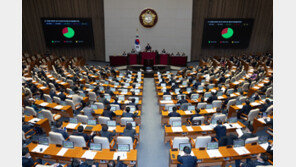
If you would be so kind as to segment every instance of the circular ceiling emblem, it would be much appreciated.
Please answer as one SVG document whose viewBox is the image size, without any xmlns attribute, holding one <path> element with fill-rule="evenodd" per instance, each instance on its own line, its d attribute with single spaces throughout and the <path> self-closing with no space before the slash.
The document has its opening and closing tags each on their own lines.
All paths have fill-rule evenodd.
<svg viewBox="0 0 296 167">
<path fill-rule="evenodd" d="M 148 8 L 148 9 L 143 10 L 140 15 L 139 18 L 140 22 L 142 25 L 143 26 L 147 28 L 151 28 L 152 27 L 157 23 L 158 19 L 157 13 L 152 9 Z"/>
</svg>

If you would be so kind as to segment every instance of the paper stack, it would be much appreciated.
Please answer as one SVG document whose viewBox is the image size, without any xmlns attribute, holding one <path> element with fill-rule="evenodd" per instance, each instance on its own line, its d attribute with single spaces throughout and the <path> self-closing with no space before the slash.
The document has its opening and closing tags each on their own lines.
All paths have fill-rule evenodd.
<svg viewBox="0 0 296 167">
<path fill-rule="evenodd" d="M 210 158 L 221 157 L 222 157 L 222 156 L 218 149 L 213 149 L 215 150 L 207 150 L 207 152 Z"/>
<path fill-rule="evenodd" d="M 113 160 L 116 160 L 119 155 L 120 159 L 120 160 L 124 160 L 127 159 L 127 152 L 115 152 L 113 156 Z"/>
<path fill-rule="evenodd" d="M 82 156 L 81 158 L 92 159 L 94 158 L 97 153 L 97 152 L 89 150 L 87 151 L 85 151 L 85 152 Z"/>
</svg>

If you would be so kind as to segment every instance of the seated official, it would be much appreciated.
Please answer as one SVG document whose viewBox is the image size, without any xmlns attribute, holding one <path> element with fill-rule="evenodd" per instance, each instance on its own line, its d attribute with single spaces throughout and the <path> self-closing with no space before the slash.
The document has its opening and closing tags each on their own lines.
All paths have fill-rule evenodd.
<svg viewBox="0 0 296 167">
<path fill-rule="evenodd" d="M 262 105 L 260 109 L 260 112 L 266 112 L 267 108 L 271 105 L 272 105 L 272 104 L 269 99 L 266 99 L 265 103 L 263 104 Z"/>
<path fill-rule="evenodd" d="M 123 136 L 128 136 L 132 137 L 133 141 L 135 138 L 136 132 L 135 128 L 134 130 L 131 123 L 127 123 L 126 126 L 125 130 L 124 128 Z"/>
<path fill-rule="evenodd" d="M 183 150 L 185 154 L 182 156 L 178 155 L 177 158 L 178 162 L 182 163 L 177 165 L 179 167 L 196 167 L 197 163 L 197 158 L 194 156 L 189 155 L 191 154 L 191 149 L 187 146 L 185 146 Z"/>
<path fill-rule="evenodd" d="M 226 146 L 233 145 L 233 141 L 239 138 L 237 136 L 235 133 L 231 133 L 227 135 L 220 138 L 221 139 L 217 142 L 219 142 L 219 146 Z"/>
<path fill-rule="evenodd" d="M 84 133 L 83 132 L 84 129 L 83 126 L 80 125 L 77 130 L 78 130 L 78 132 L 74 132 L 73 135 L 79 136 L 83 136 L 85 140 L 86 143 L 89 142 L 90 138 L 91 137 Z"/>
<path fill-rule="evenodd" d="M 88 102 L 84 105 L 86 106 L 82 109 L 84 113 L 84 115 L 87 115 L 89 119 L 90 118 L 93 118 L 93 115 L 91 114 L 95 113 L 92 107 L 91 108 L 91 104 L 92 103 Z"/>
<path fill-rule="evenodd" d="M 22 148 L 22 167 L 30 167 L 34 166 L 34 162 L 35 163 L 33 159 L 32 159 L 30 155 L 29 150 L 27 147 L 23 147 L 25 148 Z"/>
<path fill-rule="evenodd" d="M 248 158 L 246 162 L 241 164 L 241 167 L 251 167 L 262 166 L 266 166 L 271 164 L 268 161 L 268 156 L 266 154 L 262 153 L 260 154 L 258 154 L 255 161 L 254 159 L 253 161 L 249 159 Z"/>
<path fill-rule="evenodd" d="M 64 90 L 62 88 L 58 96 L 62 101 L 65 101 L 66 97 L 65 93 L 64 95 Z"/>
<path fill-rule="evenodd" d="M 123 112 L 122 117 L 132 117 L 133 118 L 137 116 L 138 114 L 138 112 L 130 113 L 130 107 L 126 107 L 125 111 L 127 112 Z"/>
<path fill-rule="evenodd" d="M 180 117 L 182 116 L 178 113 L 177 112 L 177 107 L 173 107 L 172 111 L 173 109 L 173 111 L 168 114 L 169 117 Z"/>
<path fill-rule="evenodd" d="M 136 99 L 132 98 L 130 103 L 127 105 L 131 105 L 135 106 L 136 110 L 139 110 L 137 104 L 136 105 L 135 100 Z"/>
<path fill-rule="evenodd" d="M 253 98 L 256 100 L 261 100 L 261 96 L 257 93 L 259 92 L 256 92 L 250 97 Z"/>
<path fill-rule="evenodd" d="M 110 111 L 111 107 L 109 104 L 106 109 L 105 111 L 104 109 L 102 116 L 109 117 L 110 119 L 111 121 L 113 116 L 114 117 L 117 115 L 112 111 Z"/>
<path fill-rule="evenodd" d="M 166 53 L 165 49 L 163 49 L 161 53 L 164 54 Z"/>
<path fill-rule="evenodd" d="M 191 116 L 190 121 L 192 123 L 194 117 L 198 117 L 202 116 L 200 113 L 200 109 L 196 108 L 195 111 L 196 113 L 195 114 Z"/>
<path fill-rule="evenodd" d="M 118 102 L 118 97 L 115 97 L 114 100 L 115 101 L 110 104 L 116 104 L 120 106 L 122 105 Z"/>
<path fill-rule="evenodd" d="M 69 137 L 68 133 L 62 128 L 62 122 L 58 121 L 56 123 L 56 128 L 52 129 L 52 131 L 58 133 L 62 134 L 65 140 Z"/>
<path fill-rule="evenodd" d="M 216 137 L 218 140 L 223 137 L 226 136 L 226 126 L 223 125 L 221 120 L 217 120 L 217 125 L 214 129 L 215 133 L 216 133 Z"/>
<path fill-rule="evenodd" d="M 102 93 L 101 92 L 98 98 L 98 102 L 103 103 L 104 103 L 106 99 L 104 98 L 104 94 Z"/>
<path fill-rule="evenodd" d="M 50 90 L 49 94 L 52 99 L 53 99 L 54 96 L 58 96 L 57 95 L 54 89 L 50 89 Z"/>
<path fill-rule="evenodd" d="M 207 101 L 210 105 L 213 101 L 218 99 L 216 95 L 216 92 L 211 92 L 212 96 L 210 96 L 207 100 Z"/>
<path fill-rule="evenodd" d="M 100 136 L 103 137 L 107 137 L 109 141 L 110 142 L 111 142 L 113 138 L 116 134 L 116 132 L 114 129 L 113 132 L 109 132 L 108 129 L 108 125 L 104 124 L 102 124 L 102 129 L 99 133 Z"/>
<path fill-rule="evenodd" d="M 165 89 L 167 90 L 162 94 L 165 95 L 170 95 L 170 93 L 169 89 Z"/>
<path fill-rule="evenodd" d="M 70 163 L 69 167 L 98 167 L 99 165 L 99 163 L 88 164 L 87 162 L 83 162 L 79 159 L 73 158 L 71 164 Z"/>
<path fill-rule="evenodd" d="M 252 108 L 250 104 L 250 102 L 248 99 L 244 102 L 247 104 L 243 105 L 242 109 L 237 112 L 237 118 L 239 119 L 242 113 L 246 114 L 247 115 L 248 115 Z"/>
<path fill-rule="evenodd" d="M 184 103 L 188 103 L 188 102 L 185 98 L 185 96 L 181 96 L 181 98 L 177 103 L 177 104 L 182 105 Z"/>
</svg>

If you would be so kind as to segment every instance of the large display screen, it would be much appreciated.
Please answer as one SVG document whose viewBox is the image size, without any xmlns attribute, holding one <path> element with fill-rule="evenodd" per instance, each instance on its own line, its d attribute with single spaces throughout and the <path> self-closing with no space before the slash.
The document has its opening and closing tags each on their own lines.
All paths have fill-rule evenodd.
<svg viewBox="0 0 296 167">
<path fill-rule="evenodd" d="M 202 44 L 202 48 L 215 48 L 240 49 L 247 48 L 249 45 L 250 38 L 252 33 L 252 30 L 254 19 L 232 19 L 226 18 L 224 19 L 205 19 L 204 24 L 203 37 Z"/>
<path fill-rule="evenodd" d="M 92 23 L 91 18 L 41 18 L 41 22 L 42 22 L 45 40 L 47 46 L 50 47 L 81 47 L 79 46 L 88 47 L 93 47 L 93 36 Z"/>
</svg>

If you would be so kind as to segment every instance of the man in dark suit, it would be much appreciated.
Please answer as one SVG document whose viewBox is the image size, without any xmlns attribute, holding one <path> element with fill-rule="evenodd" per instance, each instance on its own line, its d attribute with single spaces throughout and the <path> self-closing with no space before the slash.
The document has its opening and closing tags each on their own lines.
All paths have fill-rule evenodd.
<svg viewBox="0 0 296 167">
<path fill-rule="evenodd" d="M 82 127 L 84 126 L 79 126 L 77 130 L 78 130 L 78 132 L 74 132 L 73 135 L 79 136 L 83 136 L 85 140 L 86 143 L 89 142 L 90 138 L 87 134 L 83 133 L 84 128 Z"/>
<path fill-rule="evenodd" d="M 269 99 L 266 99 L 265 103 L 261 106 L 260 111 L 261 112 L 266 112 L 267 108 L 271 105 L 271 103 Z"/>
<path fill-rule="evenodd" d="M 132 128 L 132 124 L 131 123 L 127 123 L 126 126 L 126 128 L 124 130 L 123 136 L 128 136 L 132 137 L 133 141 L 134 141 L 136 133 L 136 130 Z"/>
<path fill-rule="evenodd" d="M 62 128 L 62 122 L 58 121 L 57 123 L 56 121 L 56 129 L 54 129 L 51 131 L 62 134 L 65 140 L 69 137 L 68 133 L 64 130 Z"/>
<path fill-rule="evenodd" d="M 188 103 L 188 102 L 185 98 L 185 96 L 181 96 L 181 98 L 177 103 L 177 104 L 182 105 L 184 103 Z"/>
<path fill-rule="evenodd" d="M 178 155 L 177 158 L 178 162 L 182 163 L 180 164 L 176 165 L 179 167 L 195 167 L 197 164 L 197 158 L 194 156 L 189 155 L 191 154 L 191 149 L 189 147 L 185 146 L 183 150 L 185 154 L 186 155 L 180 156 L 182 155 Z"/>
<path fill-rule="evenodd" d="M 65 101 L 66 97 L 65 93 L 64 95 L 64 91 L 65 90 L 61 89 L 60 94 L 57 96 L 63 101 Z"/>
<path fill-rule="evenodd" d="M 110 142 L 111 142 L 113 137 L 116 135 L 116 131 L 114 129 L 113 132 L 109 132 L 108 130 L 108 126 L 105 124 L 103 124 L 102 127 L 102 129 L 99 133 L 100 136 L 103 137 L 107 137 L 109 141 Z"/>
<path fill-rule="evenodd" d="M 207 101 L 210 105 L 214 100 L 218 100 L 217 99 L 216 93 L 212 92 L 211 94 L 213 95 L 207 99 Z"/>
<path fill-rule="evenodd" d="M 118 102 L 118 97 L 115 97 L 114 100 L 115 101 L 110 104 L 116 104 L 120 106 L 122 105 Z"/>
<path fill-rule="evenodd" d="M 238 111 L 237 116 L 238 120 L 243 112 L 245 114 L 248 115 L 252 108 L 250 105 L 250 103 L 248 99 L 244 102 L 246 103 L 242 108 L 242 109 Z"/>
<path fill-rule="evenodd" d="M 127 112 L 123 112 L 122 117 L 129 117 L 133 118 L 137 116 L 139 114 L 137 113 L 138 112 L 130 113 L 130 107 L 126 107 L 125 111 Z"/>
<path fill-rule="evenodd" d="M 114 117 L 117 115 L 112 111 L 109 110 L 111 109 L 110 105 L 108 105 L 106 110 L 104 110 L 102 116 L 109 117 L 110 119 L 111 121 L 113 116 Z"/>
<path fill-rule="evenodd" d="M 245 163 L 241 164 L 241 167 L 251 167 L 262 166 L 266 166 L 271 164 L 268 161 L 268 156 L 266 154 L 262 153 L 260 154 L 258 154 L 256 158 L 257 158 L 257 159 L 253 161 L 249 159 L 247 159 L 247 161 Z"/>
<path fill-rule="evenodd" d="M 26 147 L 22 149 L 22 167 L 31 167 L 33 166 L 35 162 L 34 161 L 31 157 L 29 153 L 29 151 L 27 147 Z"/>
<path fill-rule="evenodd" d="M 174 110 L 172 112 L 167 115 L 170 117 L 180 117 L 182 116 L 178 113 L 177 112 L 177 108 L 175 107 L 174 106 L 172 110 Z"/>
<path fill-rule="evenodd" d="M 127 105 L 131 105 L 135 106 L 136 110 L 138 110 L 138 107 L 136 103 L 135 104 L 135 100 L 136 99 L 132 98 L 130 103 Z"/>
<path fill-rule="evenodd" d="M 224 136 L 226 136 L 226 126 L 222 125 L 222 121 L 221 120 L 217 120 L 217 125 L 214 129 L 214 130 L 216 133 L 216 137 L 218 140 Z"/>
<path fill-rule="evenodd" d="M 149 51 L 151 51 L 151 47 L 149 43 L 147 43 L 147 46 L 145 48 L 146 52 Z"/>
<path fill-rule="evenodd" d="M 239 138 L 234 134 L 236 133 L 230 133 L 230 134 L 220 138 L 221 139 L 217 142 L 219 142 L 219 146 L 226 146 L 233 145 L 233 141 Z"/>
</svg>

